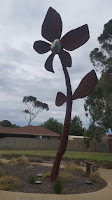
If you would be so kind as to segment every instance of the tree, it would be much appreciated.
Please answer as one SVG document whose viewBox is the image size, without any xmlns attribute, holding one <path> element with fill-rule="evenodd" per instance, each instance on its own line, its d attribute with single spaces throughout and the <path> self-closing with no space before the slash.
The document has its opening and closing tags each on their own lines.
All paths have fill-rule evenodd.
<svg viewBox="0 0 112 200">
<path fill-rule="evenodd" d="M 0 122 L 0 126 L 7 127 L 13 127 L 15 128 L 20 127 L 15 124 L 12 124 L 11 122 L 7 120 L 4 120 Z"/>
<path fill-rule="evenodd" d="M 93 64 L 96 68 L 98 70 L 100 70 L 101 75 L 96 87 L 92 93 L 86 98 L 84 107 L 85 107 L 87 117 L 89 112 L 91 119 L 91 123 L 97 124 L 108 132 L 111 130 L 112 133 L 112 20 L 111 20 L 106 24 L 104 25 L 104 29 L 102 34 L 98 37 L 98 40 L 100 44 L 100 46 L 99 48 L 95 48 L 90 54 L 90 59 Z"/>
<path fill-rule="evenodd" d="M 0 125 L 4 127 L 13 127 L 13 125 L 10 121 L 6 120 L 4 120 L 0 122 Z"/>
<path fill-rule="evenodd" d="M 25 115 L 28 122 L 28 126 L 40 112 L 44 110 L 44 109 L 48 111 L 49 109 L 48 105 L 45 103 L 43 103 L 37 100 L 37 98 L 32 96 L 25 96 L 23 99 L 23 103 L 25 103 L 28 109 L 24 110 L 23 112 Z"/>
<path fill-rule="evenodd" d="M 105 131 L 102 127 L 98 126 L 95 126 L 94 123 L 91 123 L 89 126 L 88 130 L 85 131 L 84 144 L 85 142 L 87 149 L 89 147 L 90 143 L 90 141 L 94 140 L 96 143 L 96 141 L 99 142 L 101 141 L 102 137 L 105 133 Z"/>
<path fill-rule="evenodd" d="M 63 128 L 63 124 L 59 122 L 55 119 L 53 118 L 51 118 L 49 119 L 42 124 L 42 126 L 48 129 L 57 133 L 61 135 Z"/>
<path fill-rule="evenodd" d="M 80 116 L 75 116 L 71 121 L 70 125 L 71 123 L 70 128 L 69 135 L 71 135 L 82 136 L 84 133 L 84 128 L 82 128 L 82 122 L 80 118 L 78 117 Z"/>
</svg>

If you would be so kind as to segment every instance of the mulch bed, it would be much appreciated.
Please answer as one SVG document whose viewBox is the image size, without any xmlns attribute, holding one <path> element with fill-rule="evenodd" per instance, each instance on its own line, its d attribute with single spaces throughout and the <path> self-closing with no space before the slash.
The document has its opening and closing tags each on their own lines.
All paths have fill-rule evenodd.
<svg viewBox="0 0 112 200">
<path fill-rule="evenodd" d="M 2 165 L 6 176 L 14 176 L 21 179 L 22 181 L 22 186 L 21 188 L 16 190 L 17 192 L 32 193 L 38 193 L 49 194 L 53 194 L 54 192 L 52 188 L 53 188 L 53 184 L 50 182 L 49 178 L 44 178 L 38 177 L 37 174 L 39 173 L 44 174 L 51 171 L 51 168 L 46 166 L 42 166 L 41 164 L 19 165 L 4 164 Z M 94 183 L 94 181 L 92 185 L 89 185 L 85 184 L 85 180 L 87 180 L 87 177 L 83 177 L 79 172 L 75 171 L 73 172 L 74 178 L 74 180 L 68 183 L 64 184 L 64 188 L 62 192 L 62 194 L 77 194 L 94 192 L 100 190 L 104 188 L 107 184 L 105 180 L 101 179 L 99 183 Z M 32 175 L 37 176 L 37 181 L 38 180 L 42 180 L 42 184 L 30 184 L 28 180 L 28 179 L 30 175 Z M 60 173 L 64 172 L 64 169 L 60 169 Z"/>
</svg>

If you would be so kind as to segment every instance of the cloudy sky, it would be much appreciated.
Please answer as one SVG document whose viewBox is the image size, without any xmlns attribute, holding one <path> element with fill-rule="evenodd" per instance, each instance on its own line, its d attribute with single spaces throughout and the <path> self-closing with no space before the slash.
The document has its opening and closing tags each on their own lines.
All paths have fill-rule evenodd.
<svg viewBox="0 0 112 200">
<path fill-rule="evenodd" d="M 33 43 L 37 40 L 43 40 L 41 33 L 41 26 L 47 11 L 49 7 L 53 7 L 56 11 L 60 13 L 63 23 L 63 30 L 62 35 L 73 29 L 74 29 L 87 23 L 89 27 L 90 35 L 90 39 L 85 45 L 70 53 L 72 57 L 72 67 L 68 69 L 71 80 L 73 93 L 77 87 L 81 80 L 87 73 L 93 69 L 92 64 L 89 59 L 89 55 L 92 50 L 99 45 L 96 38 L 102 33 L 104 24 L 108 22 L 112 17 L 112 0 L 107 0 L 105 1 L 99 0 L 42 0 L 0 0 L 0 71 L 0 121 L 5 119 L 23 127 L 28 124 L 23 115 L 22 112 L 26 107 L 22 102 L 24 96 L 32 96 L 37 97 L 38 100 L 47 103 L 49 106 L 49 111 L 42 111 L 32 123 L 34 125 L 39 125 L 45 121 L 52 117 L 63 123 L 66 109 L 65 105 L 58 107 L 55 106 L 55 100 L 57 92 L 60 91 L 66 94 L 66 90 L 64 76 L 58 55 L 57 57 L 56 55 L 53 63 L 55 74 L 45 71 L 44 64 L 49 53 L 42 55 L 37 54 L 33 49 Z M 73 106 L 72 117 L 78 114 L 83 123 L 83 126 L 87 128 L 90 120 L 85 116 L 84 105 L 84 100 L 80 99 L 73 102 Z"/>
</svg>

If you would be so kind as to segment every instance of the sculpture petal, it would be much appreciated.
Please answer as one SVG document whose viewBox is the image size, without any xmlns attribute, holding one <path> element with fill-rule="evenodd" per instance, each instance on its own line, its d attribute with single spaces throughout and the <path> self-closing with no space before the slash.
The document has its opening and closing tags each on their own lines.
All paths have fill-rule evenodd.
<svg viewBox="0 0 112 200">
<path fill-rule="evenodd" d="M 52 8 L 50 7 L 48 10 L 43 23 L 41 33 L 42 31 L 42 36 L 49 41 L 52 42 L 56 39 L 60 39 L 62 31 L 62 21 L 60 16 L 58 12 L 57 12 Z"/>
<path fill-rule="evenodd" d="M 72 98 L 74 100 L 79 98 L 83 98 L 87 96 L 92 92 L 95 87 L 97 82 L 97 78 L 96 74 L 94 70 L 93 70 L 89 72 L 81 81 L 78 87 L 75 91 Z"/>
<path fill-rule="evenodd" d="M 46 70 L 54 73 L 53 66 L 53 62 L 54 54 L 51 54 L 48 58 L 45 63 L 45 66 Z"/>
<path fill-rule="evenodd" d="M 40 54 L 42 54 L 48 52 L 50 49 L 50 44 L 46 42 L 39 40 L 40 41 L 35 41 L 33 47 L 36 52 Z"/>
<path fill-rule="evenodd" d="M 72 61 L 71 57 L 69 53 L 63 50 L 61 50 L 60 54 L 59 52 L 59 57 L 61 61 L 62 65 L 63 66 L 67 67 L 71 67 L 72 63 Z"/>
<path fill-rule="evenodd" d="M 72 30 L 66 34 L 62 37 L 61 42 L 62 48 L 66 48 L 65 49 L 70 51 L 74 50 L 79 47 L 83 45 L 83 44 L 87 42 L 90 36 L 89 35 L 88 25 L 86 24 L 76 29 Z"/>
<path fill-rule="evenodd" d="M 59 92 L 57 94 L 55 103 L 57 107 L 59 107 L 64 104 L 67 100 L 67 98 L 63 93 Z"/>
</svg>

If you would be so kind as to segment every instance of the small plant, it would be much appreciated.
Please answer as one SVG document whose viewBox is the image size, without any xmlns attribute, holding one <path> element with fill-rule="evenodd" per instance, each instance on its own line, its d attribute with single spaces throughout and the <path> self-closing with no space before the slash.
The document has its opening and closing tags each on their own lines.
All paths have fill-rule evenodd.
<svg viewBox="0 0 112 200">
<path fill-rule="evenodd" d="M 91 166 L 91 169 L 92 173 L 97 171 L 98 170 L 98 166 L 99 165 L 95 164 Z"/>
<path fill-rule="evenodd" d="M 30 164 L 29 163 L 28 159 L 24 156 L 21 156 L 16 159 L 18 165 L 21 164 L 26 165 Z"/>
<path fill-rule="evenodd" d="M 53 186 L 53 190 L 56 194 L 60 194 L 62 192 L 63 188 L 63 179 L 60 177 L 58 177 L 54 183 Z"/>
<path fill-rule="evenodd" d="M 83 170 L 81 173 L 82 176 L 85 177 L 89 177 L 89 174 L 85 171 Z"/>
<path fill-rule="evenodd" d="M 28 182 L 31 184 L 34 184 L 36 180 L 36 177 L 34 175 L 30 174 L 28 178 Z"/>
<path fill-rule="evenodd" d="M 65 167 L 65 170 L 72 171 L 83 171 L 83 168 L 82 167 L 75 164 L 69 163 L 71 164 L 67 164 Z"/>
<path fill-rule="evenodd" d="M 0 190 L 9 190 L 13 191 L 21 187 L 22 182 L 21 181 L 21 180 L 15 177 L 11 176 L 3 176 L 5 177 L 1 177 L 0 180 Z"/>
<path fill-rule="evenodd" d="M 44 174 L 43 177 L 44 178 L 49 178 L 51 174 L 51 172 L 48 172 Z"/>
<path fill-rule="evenodd" d="M 5 173 L 4 172 L 3 168 L 0 166 L 0 177 L 3 177 Z"/>
<path fill-rule="evenodd" d="M 59 179 L 60 177 L 62 179 L 64 183 L 68 183 L 74 180 L 74 176 L 70 173 L 63 173 L 59 175 Z"/>
<path fill-rule="evenodd" d="M 88 180 L 96 183 L 100 183 L 101 182 L 101 178 L 98 171 L 97 171 L 95 172 L 94 172 L 90 174 L 89 173 L 89 177 Z"/>
<path fill-rule="evenodd" d="M 108 169 L 112 169 L 112 162 L 109 162 L 105 164 L 105 168 Z"/>
<path fill-rule="evenodd" d="M 10 164 L 17 164 L 17 159 L 16 158 L 12 158 L 7 162 Z"/>
</svg>

